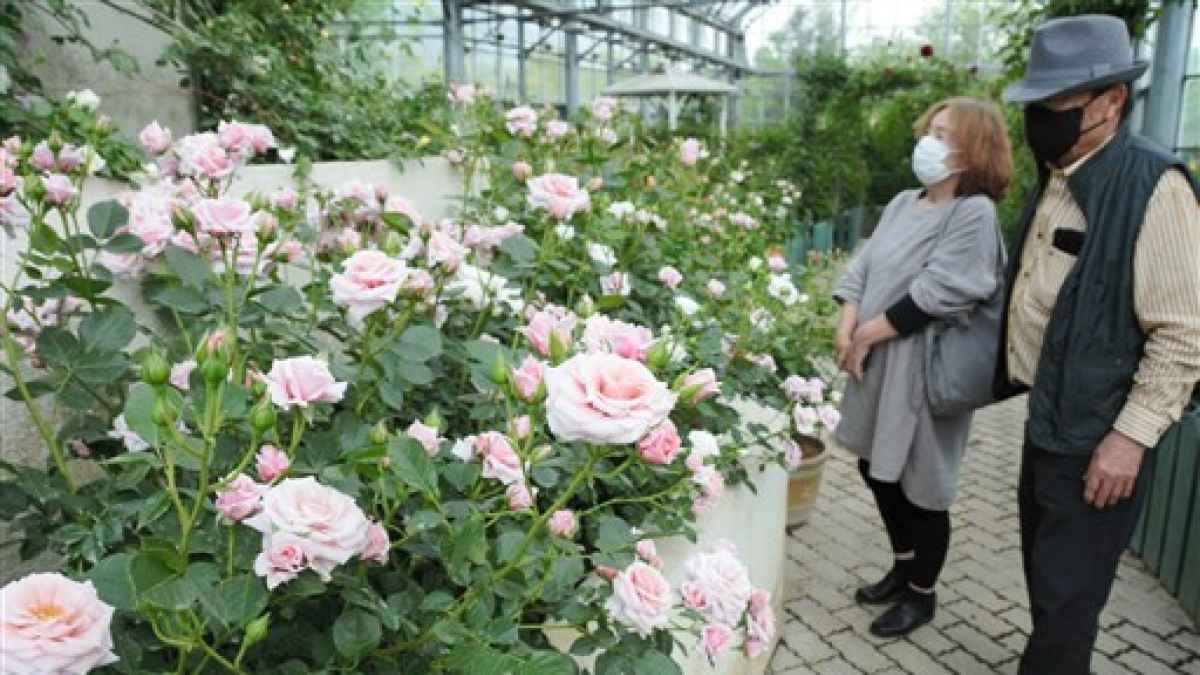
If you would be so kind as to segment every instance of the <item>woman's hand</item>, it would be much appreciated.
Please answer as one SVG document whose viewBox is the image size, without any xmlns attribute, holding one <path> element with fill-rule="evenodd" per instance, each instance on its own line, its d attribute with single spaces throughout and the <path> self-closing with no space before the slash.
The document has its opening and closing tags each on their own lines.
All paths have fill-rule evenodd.
<svg viewBox="0 0 1200 675">
<path fill-rule="evenodd" d="M 846 371 L 846 360 L 851 350 L 854 333 L 857 327 L 857 306 L 846 303 L 842 306 L 841 313 L 834 337 L 834 351 L 836 363 L 840 370 Z"/>
<path fill-rule="evenodd" d="M 861 382 L 863 378 L 866 360 L 874 346 L 896 337 L 898 333 L 882 313 L 864 324 L 854 331 L 849 350 L 839 364 L 841 368 L 847 372 L 857 381 Z"/>
</svg>

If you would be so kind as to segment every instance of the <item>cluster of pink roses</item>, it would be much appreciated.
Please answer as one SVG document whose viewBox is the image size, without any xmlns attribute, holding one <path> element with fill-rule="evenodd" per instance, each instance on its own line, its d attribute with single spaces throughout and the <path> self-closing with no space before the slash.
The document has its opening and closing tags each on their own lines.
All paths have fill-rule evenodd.
<svg viewBox="0 0 1200 675">
<path fill-rule="evenodd" d="M 723 540 L 708 550 L 695 554 L 685 564 L 686 580 L 680 585 L 684 606 L 697 613 L 707 622 L 700 639 L 710 659 L 732 648 L 735 629 L 745 628 L 743 647 L 748 657 L 755 658 L 761 654 L 774 636 L 775 618 L 768 591 L 752 587 L 747 568 L 738 558 L 736 549 L 732 543 Z"/>
<path fill-rule="evenodd" d="M 0 668 L 4 673 L 38 675 L 79 675 L 118 661 L 111 633 L 111 624 L 114 608 L 101 600 L 90 581 L 77 582 L 57 573 L 35 573 L 9 583 L 0 590 Z"/>
<path fill-rule="evenodd" d="M 527 198 L 531 207 L 547 211 L 551 216 L 560 221 L 568 220 L 576 213 L 588 210 L 591 205 L 589 192 L 581 186 L 577 178 L 557 173 L 547 173 L 527 181 L 528 194 Z"/>
<path fill-rule="evenodd" d="M 803 378 L 792 374 L 780 385 L 793 404 L 792 414 L 794 427 L 797 433 L 808 436 L 816 435 L 819 426 L 831 431 L 835 431 L 841 420 L 840 411 L 826 398 L 827 384 L 819 378 Z M 836 403 L 836 392 L 831 392 L 833 403 Z"/>
</svg>

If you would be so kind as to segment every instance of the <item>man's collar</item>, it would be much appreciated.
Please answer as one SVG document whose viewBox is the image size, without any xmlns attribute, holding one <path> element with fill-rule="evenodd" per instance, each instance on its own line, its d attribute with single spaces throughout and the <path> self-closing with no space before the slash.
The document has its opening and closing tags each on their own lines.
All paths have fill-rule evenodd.
<svg viewBox="0 0 1200 675">
<path fill-rule="evenodd" d="M 1103 150 L 1119 134 L 1120 127 L 1115 131 L 1096 147 L 1070 165 L 1061 169 L 1051 166 L 1051 172 L 1067 178 L 1071 177 L 1075 173 L 1090 160 Z"/>
</svg>

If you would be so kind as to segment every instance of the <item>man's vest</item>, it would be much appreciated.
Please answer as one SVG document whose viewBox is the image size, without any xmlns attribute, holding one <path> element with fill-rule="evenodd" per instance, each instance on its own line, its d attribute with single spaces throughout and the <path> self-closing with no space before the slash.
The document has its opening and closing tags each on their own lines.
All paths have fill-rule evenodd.
<svg viewBox="0 0 1200 675">
<path fill-rule="evenodd" d="M 1137 318 L 1134 299 L 1134 258 L 1137 241 L 1150 198 L 1165 172 L 1174 168 L 1185 173 L 1200 200 L 1200 187 L 1179 159 L 1130 131 L 1126 122 L 1108 144 L 1067 179 L 1070 192 L 1085 216 L 1086 231 L 1083 245 L 1057 297 L 1046 331 L 1030 396 L 1029 437 L 1035 447 L 1064 454 L 1091 454 L 1110 430 L 1126 403 L 1148 339 Z M 1022 392 L 1009 379 L 1006 347 L 1012 290 L 1020 268 L 1020 254 L 1010 259 L 995 381 L 996 395 L 1002 399 Z M 1043 168 L 1035 194 L 1023 212 L 1018 250 L 1022 252 L 1050 173 Z"/>
</svg>

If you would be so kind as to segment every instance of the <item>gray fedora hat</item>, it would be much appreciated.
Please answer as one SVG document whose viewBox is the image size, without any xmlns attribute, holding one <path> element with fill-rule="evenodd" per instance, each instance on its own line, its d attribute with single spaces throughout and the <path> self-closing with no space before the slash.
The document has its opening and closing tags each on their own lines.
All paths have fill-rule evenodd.
<svg viewBox="0 0 1200 675">
<path fill-rule="evenodd" d="M 1042 101 L 1062 95 L 1102 88 L 1118 83 L 1127 83 L 1137 79 L 1147 70 L 1148 62 L 1135 59 L 1128 30 L 1124 21 L 1111 15 L 1081 15 L 1050 20 L 1038 27 L 1033 37 L 1029 62 L 1024 79 L 1006 88 L 1003 95 L 1006 101 L 1020 103 Z"/>
</svg>

